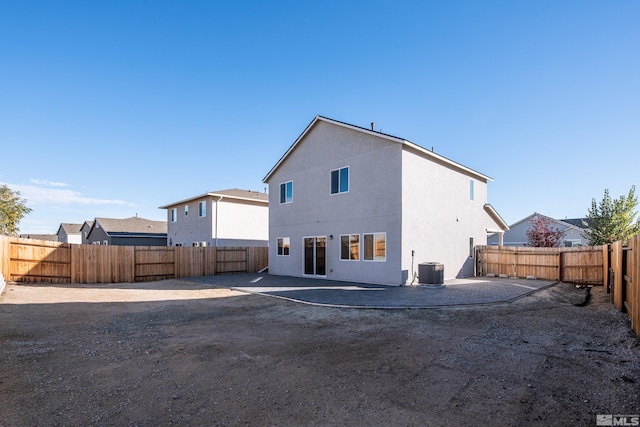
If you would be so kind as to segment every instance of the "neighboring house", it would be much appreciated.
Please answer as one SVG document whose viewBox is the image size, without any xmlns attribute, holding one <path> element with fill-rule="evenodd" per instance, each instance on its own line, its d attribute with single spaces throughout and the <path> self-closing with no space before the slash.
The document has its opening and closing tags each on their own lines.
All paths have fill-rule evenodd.
<svg viewBox="0 0 640 427">
<path fill-rule="evenodd" d="M 87 235 L 87 243 L 99 245 L 138 246 L 166 246 L 167 242 L 167 225 L 165 221 L 157 221 L 149 220 L 137 217 L 123 219 L 103 218 L 95 218 L 91 227 Z"/>
<path fill-rule="evenodd" d="M 503 246 L 526 246 L 528 242 L 527 232 L 531 226 L 531 220 L 534 216 L 539 215 L 549 218 L 551 227 L 559 231 L 565 231 L 563 246 L 567 247 L 582 246 L 588 245 L 588 239 L 583 238 L 582 234 L 587 226 L 582 223 L 587 219 L 573 219 L 557 220 L 537 213 L 533 213 L 525 218 L 509 226 L 509 230 L 504 233 L 503 242 Z M 488 236 L 488 245 L 497 245 L 499 236 L 495 235 Z"/>
<path fill-rule="evenodd" d="M 60 242 L 78 244 L 82 244 L 82 237 L 81 230 L 82 224 L 65 223 L 61 223 L 57 232 L 58 240 Z"/>
<path fill-rule="evenodd" d="M 53 241 L 58 241 L 58 235 L 56 234 L 19 234 L 19 238 L 24 238 L 40 240 Z"/>
<path fill-rule="evenodd" d="M 487 234 L 507 230 L 507 225 L 487 202 L 487 183 L 491 178 L 404 139 L 320 116 L 316 117 L 263 179 L 270 189 L 269 237 L 269 273 L 279 275 L 313 277 L 347 281 L 400 285 L 413 282 L 420 263 L 433 262 L 444 264 L 444 278 L 474 276 L 475 245 L 486 245 Z"/>
<path fill-rule="evenodd" d="M 88 235 L 93 225 L 93 221 L 85 221 L 82 225 L 80 230 L 81 232 L 81 243 L 84 244 L 88 244 Z"/>
<path fill-rule="evenodd" d="M 236 189 L 219 191 L 214 191 L 160 207 L 160 209 L 167 209 L 168 239 L 167 244 L 171 246 L 221 246 L 259 247 L 268 245 L 268 227 L 269 205 L 268 194 L 248 190 Z"/>
</svg>

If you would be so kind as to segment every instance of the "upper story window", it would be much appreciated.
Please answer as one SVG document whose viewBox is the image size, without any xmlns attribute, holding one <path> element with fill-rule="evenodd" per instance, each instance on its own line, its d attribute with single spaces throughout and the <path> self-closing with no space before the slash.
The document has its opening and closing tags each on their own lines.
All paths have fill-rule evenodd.
<svg viewBox="0 0 640 427">
<path fill-rule="evenodd" d="M 205 217 L 206 215 L 206 201 L 200 201 L 198 205 L 198 213 L 199 217 Z"/>
<path fill-rule="evenodd" d="M 335 194 L 347 192 L 349 191 L 349 170 L 348 166 L 343 168 L 337 169 L 331 171 L 331 194 Z"/>
<path fill-rule="evenodd" d="M 176 222 L 177 220 L 177 208 L 172 208 L 171 211 L 171 222 Z"/>
<path fill-rule="evenodd" d="M 474 181 L 472 180 L 470 180 L 470 200 L 473 201 L 474 199 Z"/>
<path fill-rule="evenodd" d="M 289 181 L 284 183 L 280 184 L 280 202 L 281 204 L 288 203 L 292 203 L 292 181 Z"/>
<path fill-rule="evenodd" d="M 189 205 L 185 205 L 184 208 L 184 215 L 187 216 L 188 216 L 189 210 Z"/>
</svg>

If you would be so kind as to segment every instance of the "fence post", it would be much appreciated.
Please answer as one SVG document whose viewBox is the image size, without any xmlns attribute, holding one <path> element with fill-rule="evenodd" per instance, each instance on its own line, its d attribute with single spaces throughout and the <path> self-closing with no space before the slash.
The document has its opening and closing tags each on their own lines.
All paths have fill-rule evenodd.
<svg viewBox="0 0 640 427">
<path fill-rule="evenodd" d="M 614 280 L 612 288 L 614 306 L 621 311 L 623 310 L 622 290 L 623 282 L 623 267 L 622 263 L 623 259 L 622 254 L 622 241 L 617 241 L 612 244 L 612 250 L 613 248 L 611 259 L 612 267 L 614 271 Z"/>
<path fill-rule="evenodd" d="M 603 285 L 608 293 L 610 293 L 609 280 L 609 259 L 610 245 L 603 245 Z"/>
<path fill-rule="evenodd" d="M 558 259 L 558 263 L 557 261 L 558 267 L 558 277 L 557 281 L 562 282 L 564 278 L 563 270 L 564 264 L 564 259 L 562 248 L 557 248 L 558 252 L 557 251 Z"/>
<path fill-rule="evenodd" d="M 7 279 L 5 280 L 10 280 L 9 267 L 9 237 L 5 236 L 0 236 L 0 273 Z"/>
<path fill-rule="evenodd" d="M 630 314 L 632 322 L 632 328 L 638 337 L 640 337 L 640 235 L 637 235 L 629 240 L 630 253 L 628 255 L 631 261 L 630 264 L 630 268 L 628 273 L 631 277 L 632 298 L 631 301 L 631 312 Z"/>
</svg>

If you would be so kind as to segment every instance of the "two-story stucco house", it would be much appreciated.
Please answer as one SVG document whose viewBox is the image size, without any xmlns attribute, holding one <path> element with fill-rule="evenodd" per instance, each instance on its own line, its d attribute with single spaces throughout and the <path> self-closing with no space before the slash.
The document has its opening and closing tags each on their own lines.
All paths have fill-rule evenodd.
<svg viewBox="0 0 640 427">
<path fill-rule="evenodd" d="M 269 240 L 269 274 L 325 278 L 335 280 L 398 285 L 414 282 L 419 263 L 432 262 L 444 264 L 444 278 L 474 275 L 474 246 L 487 244 L 487 233 L 502 232 L 509 228 L 487 201 L 487 183 L 491 178 L 404 139 L 323 117 L 317 116 L 264 178 L 270 189 Z"/>
<path fill-rule="evenodd" d="M 168 238 L 167 245 L 172 246 L 207 246 L 264 247 L 268 245 L 268 228 L 269 204 L 268 195 L 263 193 L 235 188 L 226 190 L 210 192 L 160 207 L 160 209 L 167 209 Z"/>
</svg>

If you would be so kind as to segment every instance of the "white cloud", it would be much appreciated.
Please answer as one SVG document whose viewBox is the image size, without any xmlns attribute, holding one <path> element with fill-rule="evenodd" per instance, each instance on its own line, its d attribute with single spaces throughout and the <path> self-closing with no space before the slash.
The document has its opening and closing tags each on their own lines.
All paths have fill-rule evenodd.
<svg viewBox="0 0 640 427">
<path fill-rule="evenodd" d="M 123 200 L 115 199 L 100 199 L 87 197 L 81 193 L 68 189 L 49 188 L 36 185 L 28 185 L 1 183 L 0 184 L 6 184 L 10 189 L 20 192 L 20 197 L 27 200 L 27 205 L 47 205 L 51 206 L 72 205 L 124 205 L 135 206 L 135 204 Z"/>
<path fill-rule="evenodd" d="M 43 180 L 35 178 L 31 178 L 30 181 L 32 183 L 38 185 L 50 186 L 57 187 L 66 187 L 70 185 L 66 183 L 53 181 Z"/>
</svg>

